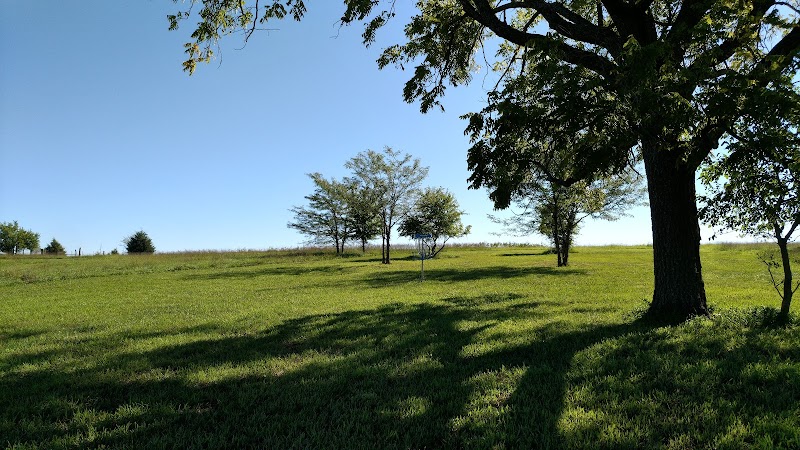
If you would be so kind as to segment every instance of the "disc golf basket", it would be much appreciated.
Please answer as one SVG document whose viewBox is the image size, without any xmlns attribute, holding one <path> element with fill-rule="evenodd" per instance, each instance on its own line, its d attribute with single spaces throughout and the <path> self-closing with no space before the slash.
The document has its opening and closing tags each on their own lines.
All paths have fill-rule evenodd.
<svg viewBox="0 0 800 450">
<path fill-rule="evenodd" d="M 414 235 L 416 243 L 417 249 L 421 262 L 421 268 L 420 281 L 424 281 L 424 261 L 431 257 L 430 252 L 430 247 L 427 242 L 432 238 L 431 234 L 418 233 Z"/>
</svg>

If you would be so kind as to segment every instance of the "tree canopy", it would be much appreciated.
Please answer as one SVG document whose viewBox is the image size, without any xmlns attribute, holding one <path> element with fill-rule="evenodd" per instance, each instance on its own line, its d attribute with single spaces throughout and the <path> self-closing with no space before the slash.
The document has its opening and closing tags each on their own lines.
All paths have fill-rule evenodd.
<svg viewBox="0 0 800 450">
<path fill-rule="evenodd" d="M 44 248 L 44 252 L 51 255 L 62 255 L 66 253 L 66 251 L 62 244 L 54 238 L 53 238 L 46 248 Z"/>
<path fill-rule="evenodd" d="M 653 236 L 655 287 L 650 312 L 658 316 L 684 317 L 708 312 L 699 253 L 699 234 L 695 187 L 695 171 L 733 124 L 752 105 L 761 101 L 779 84 L 790 83 L 797 72 L 800 43 L 800 5 L 797 0 L 695 0 L 565 0 L 560 2 L 499 0 L 419 0 L 415 14 L 405 28 L 406 42 L 385 48 L 378 65 L 415 66 L 402 94 L 406 101 L 419 101 L 423 112 L 438 105 L 448 85 L 468 84 L 481 59 L 495 53 L 497 57 L 489 62 L 502 76 L 490 94 L 487 108 L 469 118 L 475 144 L 469 154 L 472 187 L 488 187 L 496 203 L 506 204 L 515 185 L 535 166 L 547 159 L 549 149 L 570 146 L 574 157 L 567 178 L 551 180 L 566 185 L 620 171 L 636 158 L 642 157 L 647 177 Z M 263 24 L 289 16 L 299 21 L 307 11 L 304 0 L 277 0 L 265 5 L 245 6 L 244 2 L 229 0 L 195 0 L 202 5 L 199 21 L 186 48 L 185 69 L 190 72 L 213 56 L 212 48 L 221 37 L 241 30 L 246 38 Z M 345 0 L 341 23 L 364 22 L 363 43 L 373 43 L 377 31 L 395 16 L 395 0 Z M 168 18 L 173 29 L 192 15 L 186 8 Z M 530 144 L 522 152 L 518 142 Z M 499 43 L 499 52 L 490 50 Z"/>
<path fill-rule="evenodd" d="M 323 245 L 334 244 L 338 255 L 343 252 L 346 241 L 353 236 L 353 219 L 349 216 L 351 209 L 349 202 L 351 196 L 348 184 L 332 179 L 327 179 L 320 173 L 308 174 L 314 184 L 314 192 L 305 197 L 308 202 L 308 206 L 294 207 L 290 210 L 294 215 L 293 221 L 288 223 L 288 227 L 296 230 L 308 237 L 308 242 L 314 245 Z"/>
<path fill-rule="evenodd" d="M 613 221 L 626 214 L 627 209 L 643 202 L 644 192 L 641 176 L 630 169 L 623 174 L 592 181 L 581 181 L 566 187 L 553 182 L 542 176 L 531 176 L 528 182 L 522 184 L 512 195 L 512 203 L 519 212 L 514 211 L 512 216 L 504 219 L 490 216 L 492 220 L 503 225 L 516 234 L 525 236 L 538 233 L 548 238 L 555 250 L 559 267 L 568 265 L 571 246 L 585 219 L 590 218 Z"/>
<path fill-rule="evenodd" d="M 727 142 L 724 150 L 708 160 L 701 173 L 701 180 L 710 193 L 701 197 L 703 204 L 700 213 L 705 222 L 720 230 L 733 230 L 742 234 L 772 239 L 777 243 L 781 255 L 779 264 L 771 255 L 765 255 L 763 260 L 767 265 L 774 285 L 782 300 L 781 313 L 783 317 L 788 317 L 792 296 L 800 284 L 794 286 L 788 245 L 800 224 L 800 137 L 798 133 L 800 115 L 791 86 L 786 86 L 788 94 L 757 105 L 738 120 L 728 133 L 732 138 Z M 773 267 L 782 267 L 784 277 L 777 282 L 772 272 Z"/>
<path fill-rule="evenodd" d="M 17 221 L 0 223 L 0 251 L 11 254 L 16 254 L 25 248 L 31 252 L 38 251 L 39 247 L 39 234 L 23 228 L 19 225 Z"/>
<path fill-rule="evenodd" d="M 344 165 L 353 172 L 353 179 L 357 181 L 363 190 L 376 196 L 378 213 L 381 224 L 382 248 L 382 261 L 385 265 L 390 263 L 390 245 L 392 232 L 395 226 L 410 212 L 421 183 L 427 176 L 428 168 L 421 165 L 421 160 L 386 146 L 382 152 L 370 150 L 359 153 Z"/>
<path fill-rule="evenodd" d="M 471 230 L 471 226 L 462 224 L 461 219 L 464 212 L 459 209 L 459 205 L 453 194 L 443 188 L 425 188 L 417 198 L 411 210 L 401 222 L 399 229 L 401 235 L 412 238 L 418 234 L 431 234 L 431 239 L 427 240 L 428 250 L 426 254 L 433 258 L 442 250 L 449 239 L 462 237 L 468 235 Z"/>
<path fill-rule="evenodd" d="M 151 239 L 145 231 L 140 230 L 127 237 L 123 240 L 123 244 L 125 245 L 127 253 L 130 254 L 155 253 L 155 247 Z"/>
</svg>

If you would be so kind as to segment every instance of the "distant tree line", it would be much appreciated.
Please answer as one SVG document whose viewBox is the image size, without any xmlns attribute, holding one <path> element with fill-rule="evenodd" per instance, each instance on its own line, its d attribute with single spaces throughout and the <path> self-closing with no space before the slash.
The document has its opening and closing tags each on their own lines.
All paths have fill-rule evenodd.
<svg viewBox="0 0 800 450">
<path fill-rule="evenodd" d="M 343 252 L 346 243 L 351 240 L 359 243 L 363 253 L 368 242 L 381 236 L 382 263 L 390 264 L 391 241 L 392 233 L 399 224 L 400 235 L 412 237 L 418 234 L 431 234 L 430 243 L 438 253 L 449 238 L 464 236 L 471 230 L 461 224 L 461 212 L 454 196 L 443 188 L 421 190 L 421 183 L 428 175 L 428 168 L 423 166 L 418 158 L 387 147 L 381 152 L 370 150 L 359 153 L 344 164 L 352 174 L 340 180 L 326 178 L 319 173 L 308 174 L 315 186 L 313 193 L 305 197 L 308 202 L 306 206 L 295 206 L 291 210 L 295 217 L 287 225 L 307 236 L 309 243 L 316 245 L 334 245 L 337 254 Z"/>
<path fill-rule="evenodd" d="M 27 250 L 30 254 L 39 253 L 50 255 L 64 255 L 67 253 L 64 247 L 59 241 L 54 238 L 51 241 L 46 247 L 40 249 L 40 235 L 30 230 L 25 229 L 20 226 L 16 220 L 12 222 L 0 222 L 0 252 L 13 255 L 20 254 Z M 155 247 L 150 237 L 145 232 L 141 230 L 127 237 L 123 240 L 126 250 L 129 254 L 151 253 L 155 253 Z M 117 250 L 113 249 L 110 254 L 118 254 Z"/>
</svg>

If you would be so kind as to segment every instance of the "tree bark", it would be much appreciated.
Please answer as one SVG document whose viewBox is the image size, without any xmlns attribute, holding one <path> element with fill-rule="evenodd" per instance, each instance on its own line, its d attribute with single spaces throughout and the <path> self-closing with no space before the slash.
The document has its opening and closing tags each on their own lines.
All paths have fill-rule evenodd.
<svg viewBox="0 0 800 450">
<path fill-rule="evenodd" d="M 387 230 L 386 235 L 386 250 L 384 264 L 390 264 L 390 238 L 391 230 Z"/>
<path fill-rule="evenodd" d="M 780 314 L 783 317 L 788 317 L 793 293 L 792 287 L 793 281 L 788 250 L 788 239 L 779 238 L 778 239 L 778 245 L 780 249 L 781 256 L 784 275 L 783 286 L 783 293 Z"/>
<path fill-rule="evenodd" d="M 653 237 L 654 291 L 648 315 L 659 320 L 682 320 L 697 315 L 708 315 L 708 310 L 699 254 L 700 234 L 696 202 L 695 183 L 695 168 L 684 163 L 674 149 L 665 148 L 653 142 L 643 144 L 643 152 L 648 185 Z"/>
<path fill-rule="evenodd" d="M 382 243 L 381 247 L 382 253 L 382 257 L 381 262 L 385 264 L 386 258 L 386 231 L 385 218 L 383 218 L 383 220 L 381 235 Z"/>
<path fill-rule="evenodd" d="M 559 210 L 561 206 L 558 200 L 558 195 L 555 189 L 552 193 L 553 197 L 551 216 L 552 216 L 552 236 L 553 242 L 557 256 L 557 267 L 561 267 L 564 265 L 562 257 L 562 249 Z"/>
<path fill-rule="evenodd" d="M 569 235 L 565 232 L 563 241 L 561 245 L 561 252 L 563 256 L 560 259 L 559 266 L 563 267 L 568 266 L 569 253 L 571 245 L 570 239 Z"/>
</svg>

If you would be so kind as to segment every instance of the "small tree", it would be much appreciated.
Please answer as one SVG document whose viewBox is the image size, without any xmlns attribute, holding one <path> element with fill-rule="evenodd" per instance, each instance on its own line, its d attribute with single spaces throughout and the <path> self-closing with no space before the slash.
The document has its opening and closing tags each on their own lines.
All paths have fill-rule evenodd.
<svg viewBox="0 0 800 450">
<path fill-rule="evenodd" d="M 45 254 L 53 255 L 61 255 L 66 254 L 66 250 L 54 237 L 45 249 L 44 247 Z"/>
<path fill-rule="evenodd" d="M 382 229 L 380 201 L 381 199 L 381 192 L 370 189 L 359 182 L 357 179 L 350 178 L 345 180 L 347 186 L 346 193 L 346 211 L 347 209 L 346 220 L 348 221 L 352 239 L 360 241 L 361 245 L 362 253 L 366 251 L 366 246 L 367 242 L 381 235 Z"/>
<path fill-rule="evenodd" d="M 26 249 L 32 254 L 34 252 L 39 252 L 40 244 L 39 239 L 40 235 L 29 230 L 23 230 L 21 234 L 21 248 Z"/>
<path fill-rule="evenodd" d="M 800 138 L 797 132 L 800 119 L 795 111 L 796 103 L 787 104 L 781 97 L 769 102 L 762 102 L 764 110 L 754 109 L 728 132 L 736 137 L 728 142 L 727 152 L 713 159 L 708 160 L 701 173 L 701 182 L 710 190 L 710 195 L 699 197 L 704 204 L 700 211 L 700 217 L 708 224 L 721 230 L 731 230 L 746 234 L 775 240 L 780 250 L 781 260 L 780 264 L 770 255 L 762 255 L 761 259 L 767 266 L 773 285 L 782 301 L 780 313 L 783 318 L 788 317 L 793 294 L 800 286 L 800 282 L 793 286 L 793 282 L 788 245 L 800 223 Z M 782 267 L 783 279 L 777 281 L 771 269 Z M 773 109 L 779 108 L 789 114 L 775 114 Z"/>
<path fill-rule="evenodd" d="M 634 172 L 630 170 L 622 175 L 604 178 L 591 182 L 579 181 L 566 188 L 545 178 L 531 177 L 531 181 L 523 184 L 512 194 L 512 203 L 522 211 L 506 219 L 489 216 L 493 221 L 503 225 L 514 234 L 527 235 L 538 233 L 546 236 L 553 246 L 557 255 L 557 267 L 568 266 L 570 249 L 583 221 L 588 218 L 592 218 L 613 221 L 625 215 L 625 210 L 643 201 L 644 191 L 642 179 Z"/>
<path fill-rule="evenodd" d="M 411 212 L 402 221 L 399 228 L 400 235 L 411 237 L 417 234 L 430 234 L 431 238 L 428 250 L 431 257 L 435 257 L 444 247 L 449 238 L 457 238 L 467 235 L 471 230 L 471 226 L 464 226 L 461 221 L 463 211 L 459 210 L 459 206 L 453 194 L 443 188 L 426 188 L 417 199 Z"/>
<path fill-rule="evenodd" d="M 313 193 L 305 197 L 308 201 L 308 206 L 294 207 L 290 210 L 295 214 L 294 221 L 288 223 L 287 227 L 295 229 L 309 238 L 307 242 L 316 245 L 323 245 L 334 244 L 338 255 L 342 253 L 346 242 L 350 237 L 352 233 L 350 229 L 351 223 L 347 220 L 348 208 L 347 201 L 349 197 L 348 185 L 333 179 L 328 180 L 319 173 L 308 174 L 314 183 L 315 189 Z"/>
<path fill-rule="evenodd" d="M 5 253 L 16 254 L 22 250 L 27 249 L 31 252 L 37 251 L 39 247 L 39 234 L 20 227 L 17 221 L 0 223 L 0 251 Z"/>
<path fill-rule="evenodd" d="M 122 240 L 128 254 L 155 253 L 155 248 L 149 236 L 143 231 L 141 230 Z"/>
<path fill-rule="evenodd" d="M 390 264 L 390 245 L 391 235 L 395 225 L 405 217 L 411 209 L 412 203 L 422 181 L 428 175 L 428 168 L 421 165 L 421 160 L 387 147 L 381 153 L 370 150 L 360 153 L 344 165 L 353 171 L 355 177 L 363 188 L 378 195 L 379 201 L 379 215 L 381 223 L 382 249 L 382 263 Z"/>
</svg>

